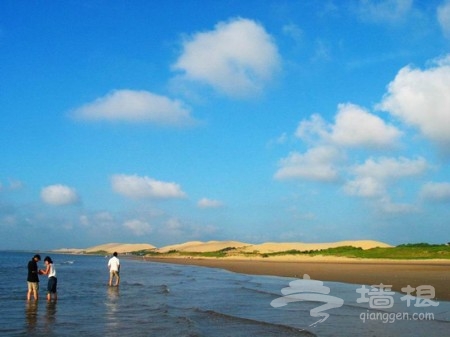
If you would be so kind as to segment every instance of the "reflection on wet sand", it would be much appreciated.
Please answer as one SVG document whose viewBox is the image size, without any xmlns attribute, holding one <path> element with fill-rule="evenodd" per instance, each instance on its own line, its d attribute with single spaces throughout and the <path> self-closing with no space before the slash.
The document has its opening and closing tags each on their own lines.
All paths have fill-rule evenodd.
<svg viewBox="0 0 450 337">
<path fill-rule="evenodd" d="M 38 301 L 27 301 L 26 304 L 25 311 L 25 315 L 27 330 L 28 332 L 32 332 L 36 330 L 37 321 Z"/>
<path fill-rule="evenodd" d="M 115 335 L 119 324 L 119 322 L 116 312 L 117 314 L 119 299 L 119 287 L 108 287 L 107 296 L 105 303 L 107 311 L 106 315 L 107 319 L 107 323 L 106 324 L 108 335 Z"/>
<path fill-rule="evenodd" d="M 114 314 L 117 310 L 117 306 L 119 298 L 119 287 L 108 287 L 108 299 L 106 303 L 106 305 L 108 310 L 108 314 Z"/>
<path fill-rule="evenodd" d="M 45 322 L 45 330 L 49 332 L 50 331 L 52 330 L 52 326 L 53 326 L 56 320 L 57 304 L 56 306 L 57 302 L 55 301 L 47 301 L 46 309 Z"/>
</svg>

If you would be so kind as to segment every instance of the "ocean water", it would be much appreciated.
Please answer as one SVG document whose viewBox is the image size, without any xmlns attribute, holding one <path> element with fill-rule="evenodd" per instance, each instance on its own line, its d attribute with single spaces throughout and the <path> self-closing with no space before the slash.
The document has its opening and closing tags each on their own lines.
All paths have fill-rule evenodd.
<svg viewBox="0 0 450 337">
<path fill-rule="evenodd" d="M 2 264 L 0 271 L 0 336 L 156 336 L 160 337 L 193 336 L 235 337 L 266 336 L 428 336 L 449 336 L 450 326 L 450 302 L 440 301 L 424 307 L 415 307 L 413 299 L 408 302 L 401 299 L 403 294 L 384 295 L 373 301 L 358 303 L 362 296 L 357 290 L 362 286 L 340 283 L 267 276 L 257 276 L 238 274 L 219 269 L 149 262 L 121 257 L 121 287 L 108 287 L 107 257 L 50 254 L 56 266 L 58 275 L 58 302 L 47 302 L 45 296 L 47 277 L 41 277 L 39 302 L 26 301 L 26 290 L 27 264 L 34 253 L 0 252 Z"/>
</svg>

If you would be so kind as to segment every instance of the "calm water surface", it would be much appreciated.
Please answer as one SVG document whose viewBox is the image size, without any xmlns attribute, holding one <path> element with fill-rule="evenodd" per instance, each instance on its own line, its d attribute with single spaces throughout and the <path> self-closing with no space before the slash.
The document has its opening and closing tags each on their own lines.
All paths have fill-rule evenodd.
<svg viewBox="0 0 450 337">
<path fill-rule="evenodd" d="M 325 281 L 321 287 L 304 286 L 303 291 L 311 294 L 309 300 L 290 302 L 278 308 L 271 307 L 272 300 L 285 301 L 281 289 L 289 287 L 289 282 L 296 280 L 291 278 L 257 276 L 237 274 L 218 269 L 147 262 L 121 258 L 121 284 L 119 288 L 107 286 L 108 276 L 107 261 L 106 257 L 50 254 L 58 272 L 58 301 L 49 303 L 45 300 L 47 277 L 41 277 L 39 302 L 26 301 L 26 290 L 27 264 L 34 253 L 0 252 L 2 263 L 0 270 L 0 336 L 156 336 L 160 337 L 193 336 L 235 337 L 246 336 L 414 336 L 449 336 L 450 326 L 450 302 L 439 302 L 439 305 L 419 308 L 413 306 L 407 307 L 400 294 L 393 295 L 394 307 L 386 309 L 371 309 L 368 303 L 356 303 L 361 296 L 356 291 L 360 286 Z M 311 311 L 325 304 L 323 298 L 337 298 L 342 300 L 342 306 L 324 311 L 330 315 L 323 323 L 314 324 L 320 317 L 311 317 Z M 411 319 L 394 319 L 397 313 L 406 313 Z M 414 320 L 413 315 L 423 317 L 430 313 L 434 316 L 424 320 Z"/>
</svg>

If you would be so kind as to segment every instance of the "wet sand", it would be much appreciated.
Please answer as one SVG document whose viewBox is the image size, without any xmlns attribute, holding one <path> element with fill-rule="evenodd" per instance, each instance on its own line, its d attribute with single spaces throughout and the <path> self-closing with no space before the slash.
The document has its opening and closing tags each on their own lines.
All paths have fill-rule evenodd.
<svg viewBox="0 0 450 337">
<path fill-rule="evenodd" d="M 422 285 L 429 285 L 435 287 L 435 300 L 441 300 L 450 301 L 450 261 L 385 261 L 371 260 L 363 261 L 359 260 L 311 261 L 288 261 L 272 260 L 228 259 L 214 258 L 210 259 L 188 258 L 161 258 L 147 257 L 148 261 L 219 268 L 243 274 L 282 276 L 296 278 L 302 278 L 304 274 L 308 274 L 310 278 L 322 281 L 332 281 L 364 285 L 378 285 L 382 283 L 386 285 L 392 285 L 392 290 L 401 292 L 401 288 L 409 286 L 416 287 Z"/>
</svg>

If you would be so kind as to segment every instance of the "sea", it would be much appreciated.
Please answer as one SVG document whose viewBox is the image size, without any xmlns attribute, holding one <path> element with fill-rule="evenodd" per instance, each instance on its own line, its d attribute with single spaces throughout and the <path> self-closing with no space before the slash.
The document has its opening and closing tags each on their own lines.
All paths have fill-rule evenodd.
<svg viewBox="0 0 450 337">
<path fill-rule="evenodd" d="M 239 274 L 220 269 L 153 262 L 121 256 L 121 283 L 119 287 L 109 287 L 107 263 L 109 256 L 71 255 L 40 253 L 43 260 L 46 255 L 51 256 L 57 271 L 58 281 L 58 300 L 47 302 L 46 297 L 47 276 L 41 276 L 39 301 L 26 301 L 27 281 L 27 264 L 34 252 L 0 252 L 0 336 L 132 336 L 184 337 L 211 336 L 216 337 L 289 336 L 381 336 L 422 336 L 433 337 L 450 336 L 450 302 L 423 299 L 392 292 L 385 288 L 314 280 L 313 275 L 304 275 L 298 279 L 293 278 Z M 45 266 L 40 262 L 40 269 Z"/>
</svg>

